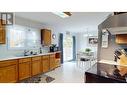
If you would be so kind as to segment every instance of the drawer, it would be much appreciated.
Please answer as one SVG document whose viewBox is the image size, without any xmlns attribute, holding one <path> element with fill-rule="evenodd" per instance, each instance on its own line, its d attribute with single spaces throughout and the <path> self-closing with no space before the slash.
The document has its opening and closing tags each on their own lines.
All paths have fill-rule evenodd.
<svg viewBox="0 0 127 95">
<path fill-rule="evenodd" d="M 49 57 L 49 55 L 45 55 L 41 57 L 44 59 L 48 59 Z"/>
<path fill-rule="evenodd" d="M 50 57 L 55 58 L 55 54 L 51 54 Z"/>
<path fill-rule="evenodd" d="M 41 60 L 41 56 L 36 56 L 38 57 L 32 57 L 32 61 Z"/>
<path fill-rule="evenodd" d="M 19 63 L 30 62 L 31 60 L 31 58 L 21 58 L 23 59 L 19 59 Z"/>
<path fill-rule="evenodd" d="M 3 67 L 16 64 L 18 63 L 18 60 L 7 60 L 5 61 L 0 61 L 0 67 Z"/>
</svg>

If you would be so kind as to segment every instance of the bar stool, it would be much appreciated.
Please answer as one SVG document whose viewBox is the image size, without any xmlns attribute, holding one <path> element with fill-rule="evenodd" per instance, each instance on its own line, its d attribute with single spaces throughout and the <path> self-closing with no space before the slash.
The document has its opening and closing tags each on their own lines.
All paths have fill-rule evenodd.
<svg viewBox="0 0 127 95">
<path fill-rule="evenodd" d="M 91 60 L 88 58 L 80 58 L 80 60 L 79 67 L 86 71 L 87 70 L 91 67 Z"/>
</svg>

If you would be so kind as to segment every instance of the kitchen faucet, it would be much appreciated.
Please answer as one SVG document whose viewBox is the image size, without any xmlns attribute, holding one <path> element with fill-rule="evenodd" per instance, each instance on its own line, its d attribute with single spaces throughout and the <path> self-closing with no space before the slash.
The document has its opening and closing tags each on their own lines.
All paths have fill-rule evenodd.
<svg viewBox="0 0 127 95">
<path fill-rule="evenodd" d="M 30 51 L 28 50 L 24 50 L 24 56 L 27 56 L 27 53 Z"/>
<path fill-rule="evenodd" d="M 40 50 L 39 52 L 41 55 L 42 51 L 42 48 L 40 46 Z"/>
</svg>

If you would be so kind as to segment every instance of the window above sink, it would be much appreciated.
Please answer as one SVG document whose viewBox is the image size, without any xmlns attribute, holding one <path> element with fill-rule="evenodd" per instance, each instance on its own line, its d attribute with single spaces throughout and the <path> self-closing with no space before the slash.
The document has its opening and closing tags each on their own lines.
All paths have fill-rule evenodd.
<svg viewBox="0 0 127 95">
<path fill-rule="evenodd" d="M 8 48 L 11 49 L 22 49 L 31 48 L 36 46 L 40 46 L 41 42 L 40 41 L 40 30 L 38 29 L 27 27 L 26 26 L 14 25 L 15 26 L 11 26 L 7 27 L 8 39 Z"/>
</svg>

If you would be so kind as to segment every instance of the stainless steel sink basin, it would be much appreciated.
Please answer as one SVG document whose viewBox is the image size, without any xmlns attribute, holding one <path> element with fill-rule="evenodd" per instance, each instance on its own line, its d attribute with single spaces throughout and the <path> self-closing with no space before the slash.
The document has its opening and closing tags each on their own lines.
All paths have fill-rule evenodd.
<svg viewBox="0 0 127 95">
<path fill-rule="evenodd" d="M 17 55 L 14 56 L 18 57 L 22 57 L 27 56 L 37 55 L 39 54 L 29 54 L 27 55 L 21 54 Z"/>
</svg>

